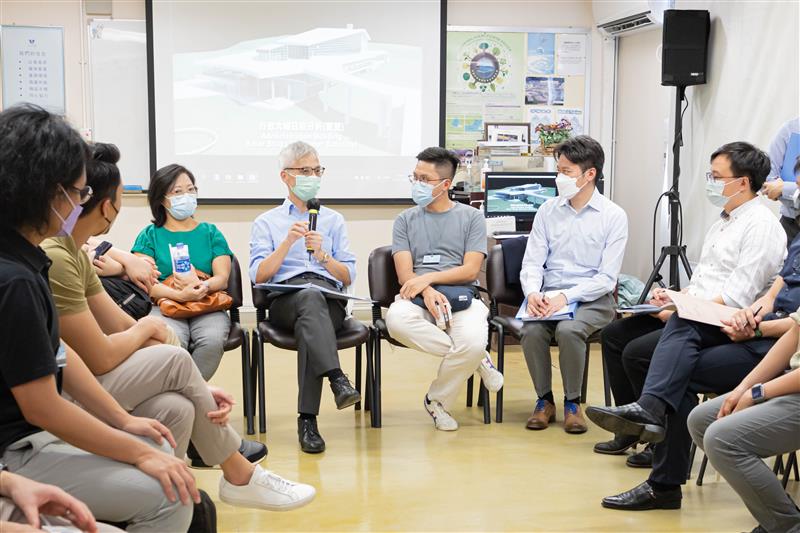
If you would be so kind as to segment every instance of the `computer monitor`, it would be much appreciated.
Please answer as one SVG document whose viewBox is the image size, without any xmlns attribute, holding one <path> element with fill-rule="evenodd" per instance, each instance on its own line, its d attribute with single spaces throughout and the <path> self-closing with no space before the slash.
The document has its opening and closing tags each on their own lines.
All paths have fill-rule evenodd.
<svg viewBox="0 0 800 533">
<path fill-rule="evenodd" d="M 485 191 L 484 210 L 486 217 L 515 216 L 518 230 L 525 230 L 529 229 L 534 217 L 540 206 L 549 199 L 557 196 L 557 190 L 555 182 L 556 172 L 488 172 L 485 178 Z"/>
</svg>

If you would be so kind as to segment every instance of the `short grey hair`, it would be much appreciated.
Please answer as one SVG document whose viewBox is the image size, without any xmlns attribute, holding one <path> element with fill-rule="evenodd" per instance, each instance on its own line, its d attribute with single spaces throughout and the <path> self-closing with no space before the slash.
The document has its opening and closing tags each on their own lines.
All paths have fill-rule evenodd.
<svg viewBox="0 0 800 533">
<path fill-rule="evenodd" d="M 282 149 L 279 154 L 279 158 L 280 170 L 290 167 L 295 161 L 307 155 L 311 154 L 319 158 L 317 150 L 311 145 L 302 141 L 295 141 Z"/>
</svg>

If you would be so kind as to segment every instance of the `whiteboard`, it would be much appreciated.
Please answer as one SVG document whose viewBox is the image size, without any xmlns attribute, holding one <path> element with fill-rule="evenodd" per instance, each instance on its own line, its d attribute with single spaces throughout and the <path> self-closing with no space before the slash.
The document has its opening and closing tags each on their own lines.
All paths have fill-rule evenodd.
<svg viewBox="0 0 800 533">
<path fill-rule="evenodd" d="M 126 186 L 137 185 L 147 189 L 150 174 L 149 161 L 149 135 L 145 20 L 121 20 L 93 19 L 88 26 L 90 94 L 92 114 L 91 125 L 93 141 L 114 143 L 120 149 L 121 157 L 119 165 L 123 182 Z"/>
<path fill-rule="evenodd" d="M 3 100 L 3 109 L 19 103 L 30 103 L 38 105 L 53 113 L 65 115 L 64 51 L 63 36 L 64 32 L 62 27 L 42 27 L 3 25 L 0 29 L 0 52 L 2 56 Z"/>
</svg>

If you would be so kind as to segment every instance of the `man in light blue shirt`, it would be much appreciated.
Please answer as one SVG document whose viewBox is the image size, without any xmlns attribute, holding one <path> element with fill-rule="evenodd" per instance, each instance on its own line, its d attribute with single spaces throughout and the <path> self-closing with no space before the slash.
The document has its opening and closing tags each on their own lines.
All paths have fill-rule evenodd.
<svg viewBox="0 0 800 533">
<path fill-rule="evenodd" d="M 522 265 L 520 280 L 526 298 L 528 315 L 544 321 L 530 322 L 524 327 L 521 343 L 538 398 L 534 412 L 525 426 L 529 429 L 544 429 L 555 420 L 555 402 L 552 391 L 550 343 L 554 336 L 560 350 L 559 360 L 564 390 L 564 430 L 569 433 L 584 433 L 587 429 L 580 407 L 581 388 L 585 366 L 586 340 L 593 333 L 601 329 L 613 319 L 615 311 L 613 294 L 621 266 L 627 240 L 627 217 L 624 211 L 596 190 L 595 181 L 602 178 L 604 154 L 599 143 L 587 136 L 579 136 L 567 140 L 556 149 L 558 176 L 556 180 L 559 196 L 548 201 L 540 207 L 535 217 Z M 574 303 L 578 304 L 574 320 L 546 321 L 557 310 Z"/>
<path fill-rule="evenodd" d="M 315 148 L 299 140 L 284 148 L 279 155 L 281 168 L 280 175 L 288 190 L 288 196 L 282 205 L 260 215 L 253 225 L 250 244 L 250 278 L 255 283 L 311 284 L 329 289 L 339 290 L 353 283 L 355 276 L 355 256 L 351 253 L 344 220 L 341 214 L 324 206 L 319 209 L 316 231 L 309 230 L 308 200 L 316 197 L 324 171 Z M 327 298 L 315 287 L 288 293 L 270 293 L 269 321 L 278 327 L 294 333 L 298 347 L 298 435 L 301 448 L 305 453 L 319 453 L 325 451 L 325 443 L 318 431 L 316 419 L 320 406 L 323 378 L 328 377 L 338 410 L 360 402 L 360 395 L 342 372 L 337 351 L 336 334 L 346 318 L 346 300 Z"/>
<path fill-rule="evenodd" d="M 800 205 L 799 190 L 795 182 L 795 177 L 793 169 L 800 154 L 800 118 L 795 118 L 786 122 L 778 132 L 769 147 L 768 152 L 771 164 L 771 170 L 762 191 L 772 200 L 778 200 L 781 204 L 780 212 L 781 216 L 780 222 L 787 234 L 787 248 L 800 231 L 798 203 Z"/>
</svg>

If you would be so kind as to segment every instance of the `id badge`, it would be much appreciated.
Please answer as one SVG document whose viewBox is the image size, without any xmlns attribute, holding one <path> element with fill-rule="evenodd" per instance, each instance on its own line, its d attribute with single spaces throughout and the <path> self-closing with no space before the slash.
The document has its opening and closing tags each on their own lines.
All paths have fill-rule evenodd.
<svg viewBox="0 0 800 533">
<path fill-rule="evenodd" d="M 428 254 L 423 256 L 423 265 L 436 265 L 440 264 L 441 257 L 440 254 Z"/>
<path fill-rule="evenodd" d="M 59 343 L 59 346 L 56 355 L 56 362 L 59 369 L 63 369 L 67 364 L 67 354 L 63 343 Z"/>
</svg>

